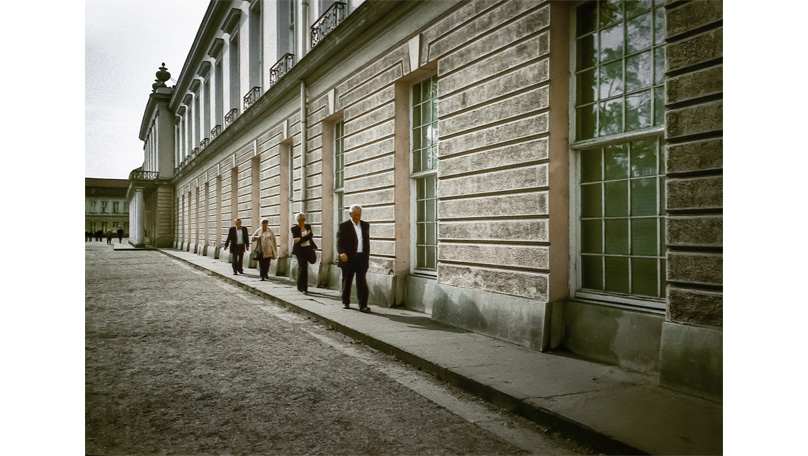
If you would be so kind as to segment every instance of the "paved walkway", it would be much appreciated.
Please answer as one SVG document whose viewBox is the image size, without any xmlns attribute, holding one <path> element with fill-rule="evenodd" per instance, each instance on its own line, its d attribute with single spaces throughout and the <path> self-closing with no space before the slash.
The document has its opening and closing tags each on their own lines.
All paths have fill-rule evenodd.
<svg viewBox="0 0 808 456">
<path fill-rule="evenodd" d="M 175 249 L 161 249 L 167 254 L 283 305 L 291 307 L 368 345 L 391 354 L 506 409 L 531 419 L 608 454 L 723 454 L 722 404 L 659 387 L 648 377 L 609 366 L 531 350 L 489 337 L 440 324 L 424 314 L 403 309 L 371 306 L 372 314 L 342 309 L 338 291 L 311 287 L 309 295 L 299 293 L 290 279 L 277 277 L 267 282 L 260 282 L 257 269 L 246 269 L 247 274 L 234 276 L 229 263 Z"/>
</svg>

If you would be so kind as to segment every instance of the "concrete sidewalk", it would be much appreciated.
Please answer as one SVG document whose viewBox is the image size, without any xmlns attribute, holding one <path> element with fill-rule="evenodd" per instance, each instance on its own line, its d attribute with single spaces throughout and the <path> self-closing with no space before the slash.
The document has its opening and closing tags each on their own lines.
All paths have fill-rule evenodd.
<svg viewBox="0 0 808 456">
<path fill-rule="evenodd" d="M 229 263 L 175 249 L 159 249 L 162 253 L 176 258 L 313 318 L 372 347 L 391 354 L 501 407 L 530 419 L 607 454 L 696 454 L 703 455 L 722 454 L 722 404 L 702 399 L 657 386 L 651 378 L 614 367 L 552 354 L 538 352 L 492 338 L 434 322 L 428 315 L 403 309 L 371 306 L 372 314 L 359 313 L 355 304 L 351 310 L 343 310 L 338 291 L 311 287 L 309 295 L 299 293 L 291 279 L 279 277 L 261 283 L 256 269 L 245 269 L 248 274 L 235 276 Z"/>
</svg>

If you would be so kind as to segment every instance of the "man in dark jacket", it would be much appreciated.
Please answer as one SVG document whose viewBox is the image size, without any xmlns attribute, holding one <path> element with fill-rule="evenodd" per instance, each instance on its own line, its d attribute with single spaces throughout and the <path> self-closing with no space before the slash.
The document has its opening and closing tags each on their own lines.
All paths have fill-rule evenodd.
<svg viewBox="0 0 808 456">
<path fill-rule="evenodd" d="M 243 267 L 243 259 L 245 250 L 249 250 L 249 245 L 248 232 L 246 227 L 242 227 L 242 220 L 237 218 L 235 221 L 235 226 L 230 227 L 224 248 L 226 251 L 232 243 L 232 248 L 230 249 L 232 256 L 232 265 L 235 276 L 239 273 L 244 274 Z"/>
<path fill-rule="evenodd" d="M 344 309 L 350 309 L 351 289 L 354 276 L 356 276 L 357 292 L 360 312 L 370 312 L 368 305 L 369 290 L 366 279 L 366 274 L 369 267 L 370 240 L 369 231 L 369 222 L 361 221 L 362 207 L 358 205 L 351 205 L 349 214 L 351 219 L 340 224 L 337 233 L 337 250 L 339 254 L 339 265 L 342 271 L 342 300 Z"/>
</svg>

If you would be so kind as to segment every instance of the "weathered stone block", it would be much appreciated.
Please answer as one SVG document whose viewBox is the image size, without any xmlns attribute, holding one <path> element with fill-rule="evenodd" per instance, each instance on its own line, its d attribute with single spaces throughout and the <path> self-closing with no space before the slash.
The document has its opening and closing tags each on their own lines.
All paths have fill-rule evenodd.
<svg viewBox="0 0 808 456">
<path fill-rule="evenodd" d="M 680 6 L 667 10 L 666 15 L 666 27 L 668 39 L 673 38 L 680 34 L 690 31 L 708 24 L 720 21 L 723 17 L 723 2 L 714 0 L 696 0 L 694 1 L 683 2 Z"/>
<path fill-rule="evenodd" d="M 673 138 L 723 130 L 723 101 L 716 101 L 714 102 L 667 111 L 665 115 L 666 119 L 666 126 L 667 138 Z"/>
<path fill-rule="evenodd" d="M 389 153 L 388 154 L 382 155 L 368 161 L 353 163 L 345 168 L 345 178 L 348 179 L 355 177 L 381 173 L 386 171 L 393 170 L 394 166 L 394 155 Z"/>
<path fill-rule="evenodd" d="M 710 176 L 708 177 L 703 177 L 683 179 L 670 179 L 666 180 L 666 191 L 667 195 L 666 206 L 668 210 L 721 208 L 723 205 L 723 176 Z"/>
<path fill-rule="evenodd" d="M 696 253 L 678 252 L 668 251 L 667 258 L 667 281 L 672 282 L 687 283 L 709 285 L 723 285 L 723 254 Z"/>
<path fill-rule="evenodd" d="M 460 218 L 478 218 L 483 214 L 488 217 L 513 216 L 536 215 L 548 215 L 548 200 L 546 191 L 536 192 L 460 199 L 450 200 L 439 200 L 438 208 L 441 219 Z"/>
<path fill-rule="evenodd" d="M 671 104 L 696 99 L 701 97 L 719 94 L 723 93 L 723 65 L 717 66 L 671 78 L 666 81 L 666 103 Z"/>
<path fill-rule="evenodd" d="M 668 301 L 669 305 L 668 310 L 668 317 L 670 321 L 710 326 L 723 327 L 723 294 L 719 292 L 713 292 L 669 286 L 667 289 Z"/>
<path fill-rule="evenodd" d="M 439 156 L 446 156 L 465 151 L 469 151 L 491 146 L 495 146 L 501 143 L 514 141 L 523 138 L 548 132 L 548 117 L 547 112 L 536 116 L 518 120 L 488 128 L 479 130 L 463 135 L 444 140 L 438 142 Z"/>
<path fill-rule="evenodd" d="M 389 121 L 383 123 L 369 128 L 365 130 L 360 130 L 355 133 L 345 137 L 344 144 L 346 152 L 346 164 L 349 157 L 351 149 L 387 137 L 392 137 L 395 132 L 395 127 L 394 122 L 391 118 Z"/>
<path fill-rule="evenodd" d="M 538 220 L 514 221 L 483 220 L 468 222 L 440 222 L 439 227 L 439 236 L 441 240 L 463 240 L 467 241 L 478 240 L 496 240 L 527 241 L 548 242 L 548 220 Z"/>
<path fill-rule="evenodd" d="M 392 84 L 403 76 L 403 61 L 409 57 L 405 53 L 398 56 L 397 60 L 401 63 L 395 65 L 379 74 L 371 76 L 370 78 L 355 86 L 351 86 L 351 90 L 347 92 L 341 92 L 340 101 L 342 106 L 346 107 L 346 111 L 352 105 L 384 88 L 388 86 L 392 87 Z"/>
<path fill-rule="evenodd" d="M 438 282 L 442 284 L 459 287 L 470 288 L 546 301 L 549 278 L 548 274 L 500 270 L 474 267 L 438 264 Z"/>
<path fill-rule="evenodd" d="M 667 244 L 670 246 L 681 246 L 720 247 L 723 243 L 723 217 L 719 215 L 714 216 L 689 216 L 683 217 L 669 216 L 667 220 Z"/>
<path fill-rule="evenodd" d="M 362 206 L 376 206 L 384 204 L 394 204 L 394 189 L 388 188 L 374 191 L 369 191 L 356 194 L 351 196 L 351 200 L 350 204 L 358 204 Z M 345 216 L 347 220 L 347 211 Z"/>
<path fill-rule="evenodd" d="M 507 266 L 541 270 L 549 269 L 549 247 L 541 246 L 486 245 L 443 243 L 439 245 L 438 261 L 455 261 L 493 266 Z"/>
<path fill-rule="evenodd" d="M 723 57 L 723 30 L 720 28 L 705 32 L 690 38 L 680 41 L 669 43 L 666 48 L 666 53 L 667 67 L 668 71 L 674 71 Z"/>
<path fill-rule="evenodd" d="M 483 103 L 489 100 L 519 91 L 525 88 L 549 80 L 549 59 L 544 59 L 491 80 L 446 97 L 439 100 L 439 110 L 442 116 L 448 115 L 460 110 Z M 449 93 L 446 87 L 451 87 L 452 83 L 451 76 L 438 80 L 438 90 L 439 94 Z M 463 88 L 462 84 L 457 87 Z"/>
<path fill-rule="evenodd" d="M 392 102 L 395 98 L 395 87 L 391 85 L 366 98 L 359 100 L 354 104 L 345 108 L 344 113 L 346 135 L 357 130 L 351 124 L 354 118 L 362 115 L 367 112 Z"/>
<path fill-rule="evenodd" d="M 515 117 L 522 116 L 548 108 L 549 98 L 549 87 L 545 86 L 541 88 L 517 95 L 498 102 L 487 104 L 478 108 L 450 118 L 446 120 L 440 120 L 438 128 L 441 136 L 449 136 L 468 131 L 477 129 L 483 126 Z"/>
<path fill-rule="evenodd" d="M 455 196 L 472 195 L 482 193 L 488 193 L 500 191 L 510 191 L 520 189 L 547 187 L 547 164 L 542 164 L 528 167 L 511 169 L 450 179 L 439 180 L 438 191 L 440 198 Z"/>
<path fill-rule="evenodd" d="M 665 322 L 663 326 L 660 354 L 660 385 L 720 401 L 723 390 L 723 333 L 719 330 Z"/>
<path fill-rule="evenodd" d="M 483 151 L 472 154 L 455 157 L 440 157 L 439 176 L 443 178 L 458 174 L 463 174 L 476 171 L 494 166 L 512 166 L 531 163 L 548 158 L 548 138 L 547 137 Z"/>
<path fill-rule="evenodd" d="M 378 142 L 358 147 L 345 152 L 345 153 L 350 155 L 349 159 L 353 162 L 362 161 L 376 156 L 381 154 L 392 153 L 394 152 L 395 142 L 395 137 L 389 137 Z"/>
<path fill-rule="evenodd" d="M 699 141 L 677 144 L 667 145 L 667 161 L 666 165 L 668 173 L 673 173 L 721 169 L 723 166 L 723 138 Z"/>
<path fill-rule="evenodd" d="M 350 197 L 352 193 L 357 193 L 368 190 L 373 190 L 394 185 L 394 174 L 393 170 L 388 172 L 381 173 L 374 175 L 358 178 L 345 180 L 345 201 L 346 205 L 352 204 Z"/>
<path fill-rule="evenodd" d="M 391 100 L 377 107 L 351 118 L 351 131 L 355 132 L 363 130 L 380 123 L 394 119 L 394 102 Z"/>
<path fill-rule="evenodd" d="M 509 46 L 458 72 L 455 77 L 451 77 L 449 85 L 444 85 L 444 89 L 450 92 L 467 85 L 472 82 L 475 76 L 480 80 L 507 71 L 515 66 L 545 55 L 549 52 L 549 33 L 545 32 L 514 46 Z M 452 54 L 438 61 L 438 75 L 441 77 L 467 64 L 475 59 L 470 59 L 468 53 L 463 52 L 464 48 L 456 55 Z"/>
</svg>

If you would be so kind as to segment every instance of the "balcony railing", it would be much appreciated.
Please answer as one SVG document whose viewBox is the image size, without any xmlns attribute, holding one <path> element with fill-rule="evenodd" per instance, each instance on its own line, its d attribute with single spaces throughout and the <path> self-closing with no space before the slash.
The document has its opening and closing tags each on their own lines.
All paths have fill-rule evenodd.
<svg viewBox="0 0 808 456">
<path fill-rule="evenodd" d="M 312 49 L 321 41 L 343 21 L 345 17 L 346 7 L 346 3 L 340 2 L 335 2 L 311 27 L 311 43 Z"/>
<path fill-rule="evenodd" d="M 200 149 L 199 147 L 200 152 L 206 148 L 209 144 L 210 139 L 208 138 L 204 138 L 200 143 Z"/>
<path fill-rule="evenodd" d="M 133 170 L 129 176 L 129 180 L 140 181 L 150 181 L 157 180 L 158 175 L 158 171 L 151 171 Z M 102 208 L 102 212 L 104 212 L 104 208 Z"/>
<path fill-rule="evenodd" d="M 191 154 L 189 157 L 185 157 L 188 159 L 192 159 L 197 155 L 198 155 L 201 149 L 199 148 L 201 147 L 197 147 L 193 149 Z"/>
<path fill-rule="evenodd" d="M 220 125 L 216 125 L 211 131 L 211 139 L 213 139 L 217 137 L 222 131 L 222 126 Z"/>
<path fill-rule="evenodd" d="M 226 128 L 235 121 L 239 114 L 238 110 L 237 108 L 233 108 L 232 110 L 228 112 L 224 119 L 224 124 L 225 128 Z"/>
<path fill-rule="evenodd" d="M 243 108 L 245 111 L 253 104 L 257 101 L 261 94 L 261 87 L 253 87 L 247 94 L 244 98 L 244 104 Z"/>
<path fill-rule="evenodd" d="M 270 74 L 269 83 L 270 87 L 276 83 L 293 67 L 294 63 L 294 54 L 286 53 L 270 70 Z"/>
</svg>

